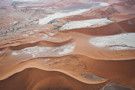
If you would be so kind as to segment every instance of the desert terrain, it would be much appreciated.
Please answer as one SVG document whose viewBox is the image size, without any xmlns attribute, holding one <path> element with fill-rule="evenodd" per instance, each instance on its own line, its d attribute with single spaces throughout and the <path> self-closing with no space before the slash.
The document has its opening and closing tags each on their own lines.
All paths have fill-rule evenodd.
<svg viewBox="0 0 135 90">
<path fill-rule="evenodd" d="M 0 90 L 135 90 L 135 0 L 0 0 Z"/>
</svg>

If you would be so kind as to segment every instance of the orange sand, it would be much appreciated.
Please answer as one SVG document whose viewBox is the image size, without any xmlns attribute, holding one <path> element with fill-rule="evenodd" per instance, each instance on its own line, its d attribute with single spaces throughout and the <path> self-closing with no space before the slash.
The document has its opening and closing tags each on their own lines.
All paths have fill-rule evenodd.
<svg viewBox="0 0 135 90">
<path fill-rule="evenodd" d="M 135 49 L 129 50 L 111 50 L 104 48 L 99 48 L 89 43 L 89 40 L 96 37 L 114 35 L 122 33 L 135 33 L 135 17 L 127 15 L 118 14 L 116 15 L 111 15 L 111 19 L 115 21 L 115 22 L 107 25 L 88 28 L 76 29 L 64 31 L 52 31 L 44 29 L 40 29 L 47 26 L 36 27 L 40 30 L 34 31 L 36 29 L 31 29 L 28 31 L 34 32 L 33 34 L 25 32 L 3 37 L 0 38 L 0 90 L 99 90 L 107 84 L 110 83 L 114 83 L 126 87 L 135 89 Z M 24 52 L 20 54 L 23 50 L 27 48 L 31 48 L 32 47 L 47 47 L 47 49 L 51 50 L 51 55 L 49 51 L 45 51 L 47 50 L 42 51 L 43 55 L 35 56 L 33 57 L 29 51 Z M 73 43 L 74 50 L 65 54 L 55 56 L 54 54 L 65 50 L 64 45 L 69 45 Z M 34 51 L 31 53 L 40 53 Z M 132 24 L 128 22 L 132 20 Z M 62 49 L 58 48 L 62 46 Z M 17 53 L 12 54 L 16 51 Z M 111 7 L 109 6 L 104 8 Z M 49 48 L 55 49 L 53 50 Z M 85 13 L 84 16 L 85 18 Z M 92 13 L 90 16 L 91 17 Z"/>
</svg>

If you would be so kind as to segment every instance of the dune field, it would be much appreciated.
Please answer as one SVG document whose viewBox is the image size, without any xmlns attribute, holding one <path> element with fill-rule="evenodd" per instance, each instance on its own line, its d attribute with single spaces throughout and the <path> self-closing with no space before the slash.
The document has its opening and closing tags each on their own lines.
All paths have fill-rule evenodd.
<svg viewBox="0 0 135 90">
<path fill-rule="evenodd" d="M 0 0 L 0 90 L 135 90 L 135 0 L 51 0 Z"/>
</svg>

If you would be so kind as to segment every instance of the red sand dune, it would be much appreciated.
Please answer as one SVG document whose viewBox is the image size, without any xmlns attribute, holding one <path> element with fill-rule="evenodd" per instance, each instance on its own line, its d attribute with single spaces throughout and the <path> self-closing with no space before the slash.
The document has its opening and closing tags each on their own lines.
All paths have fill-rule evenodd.
<svg viewBox="0 0 135 90">
<path fill-rule="evenodd" d="M 78 29 L 54 31 L 43 29 L 41 27 L 46 27 L 45 25 L 40 27 L 40 26 L 36 27 L 36 26 L 20 33 L 15 33 L 8 36 L 0 37 L 0 90 L 108 90 L 109 85 L 111 84 L 112 88 L 115 88 L 119 90 L 135 90 L 135 49 L 112 50 L 107 48 L 107 46 L 104 48 L 95 46 L 91 43 L 88 42 L 94 38 L 108 36 L 116 35 L 124 33 L 135 33 L 135 19 L 134 15 L 132 16 L 128 15 L 132 10 L 126 7 L 119 3 L 120 4 L 113 4 L 107 7 L 101 8 L 90 12 L 93 13 L 83 13 L 84 17 L 88 19 L 87 16 L 91 17 L 97 13 L 97 18 L 98 14 L 102 15 L 98 17 L 110 17 L 110 19 L 116 21 L 107 25 L 88 28 L 84 28 Z M 120 12 L 115 15 L 114 14 L 116 8 L 119 8 L 116 10 Z M 82 20 L 85 18 L 77 18 L 77 20 Z M 74 19 L 73 17 L 69 17 L 68 20 Z M 114 9 L 114 11 L 110 12 L 111 9 Z M 106 12 L 105 15 L 100 13 Z M 52 27 L 54 25 L 49 25 Z M 35 30 L 38 28 L 40 30 Z"/>
<path fill-rule="evenodd" d="M 134 0 L 128 1 L 117 3 L 112 4 L 106 7 L 100 8 L 95 10 L 89 11 L 85 13 L 82 15 L 72 16 L 64 19 L 73 20 L 84 20 L 96 18 L 97 18 L 112 17 L 116 15 L 129 15 L 129 17 L 132 17 L 132 13 L 133 15 L 135 12 L 135 1 Z"/>
</svg>

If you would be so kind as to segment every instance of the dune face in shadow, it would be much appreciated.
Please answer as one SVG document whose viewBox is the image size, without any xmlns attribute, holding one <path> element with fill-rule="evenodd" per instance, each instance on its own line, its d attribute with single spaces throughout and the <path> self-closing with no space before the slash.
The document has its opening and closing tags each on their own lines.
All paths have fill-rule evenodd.
<svg viewBox="0 0 135 90">
<path fill-rule="evenodd" d="M 0 0 L 0 90 L 134 90 L 135 88 L 135 14 L 135 5 L 134 0 L 69 0 L 34 0 L 25 0 L 21 1 L 17 0 L 13 0 L 13 2 L 9 0 Z M 5 3 L 1 7 L 1 2 Z"/>
<path fill-rule="evenodd" d="M 27 69 L 23 71 L 16 74 L 15 74 L 7 79 L 3 81 L 0 81 L 0 89 L 5 90 L 15 90 L 19 89 L 20 90 L 74 90 L 78 89 L 76 90 L 89 89 L 93 89 L 102 87 L 102 85 L 88 85 L 80 82 L 62 73 L 56 72 L 48 72 L 43 70 L 37 69 Z M 9 84 L 5 85 L 7 84 L 5 83 L 11 83 Z M 13 81 L 15 82 L 12 82 Z"/>
</svg>

